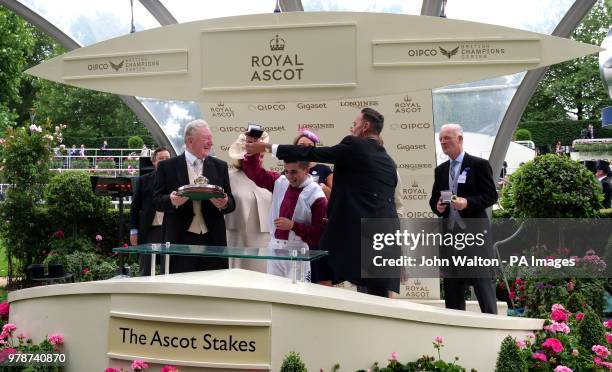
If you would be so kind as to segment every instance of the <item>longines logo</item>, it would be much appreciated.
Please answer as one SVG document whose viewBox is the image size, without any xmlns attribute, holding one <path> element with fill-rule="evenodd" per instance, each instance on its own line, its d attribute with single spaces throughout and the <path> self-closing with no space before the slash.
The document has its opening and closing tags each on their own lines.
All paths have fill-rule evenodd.
<svg viewBox="0 0 612 372">
<path fill-rule="evenodd" d="M 404 114 L 416 113 L 421 112 L 422 108 L 420 104 L 420 103 L 413 101 L 411 97 L 407 95 L 405 96 L 404 96 L 401 102 L 396 102 L 395 105 L 395 113 L 406 113 Z"/>
<path fill-rule="evenodd" d="M 433 167 L 432 164 L 428 163 L 400 163 L 397 168 L 415 170 L 426 169 L 430 169 Z"/>
<path fill-rule="evenodd" d="M 286 105 L 281 103 L 279 104 L 252 104 L 247 107 L 251 111 L 285 111 L 286 109 Z"/>
<path fill-rule="evenodd" d="M 302 80 L 302 75 L 304 71 L 304 64 L 297 53 L 293 54 L 282 54 L 277 54 L 257 56 L 258 55 L 251 56 L 251 67 L 254 68 L 250 81 L 283 81 Z M 277 35 L 269 41 L 269 47 L 271 52 L 281 52 L 285 50 L 286 44 L 285 39 Z"/>
<path fill-rule="evenodd" d="M 407 130 L 424 129 L 428 129 L 432 128 L 430 123 L 423 122 L 425 123 L 418 122 L 420 123 L 392 123 L 389 127 L 393 130 Z"/>
<path fill-rule="evenodd" d="M 245 126 L 211 126 L 211 132 L 216 133 L 218 132 L 223 133 L 242 133 L 247 132 L 248 128 Z M 284 125 L 280 125 L 278 126 L 264 126 L 263 129 L 267 132 L 278 132 L 285 131 Z"/>
<path fill-rule="evenodd" d="M 113 69 L 116 72 L 126 73 L 135 72 L 146 72 L 149 67 L 160 67 L 160 59 L 151 59 L 147 57 L 135 56 L 116 61 L 108 60 L 108 62 L 87 64 L 88 71 L 100 71 Z"/>
<path fill-rule="evenodd" d="M 298 129 L 320 130 L 327 129 L 333 129 L 335 124 L 331 123 L 305 123 L 303 124 L 298 124 Z"/>
<path fill-rule="evenodd" d="M 399 144 L 395 147 L 399 150 L 406 151 L 425 150 L 427 149 L 427 145 L 425 144 L 413 144 L 407 145 L 403 144 Z"/>
<path fill-rule="evenodd" d="M 379 105 L 379 101 L 375 100 L 356 100 L 354 101 L 340 101 L 339 103 L 340 107 L 359 108 L 370 107 Z"/>
<path fill-rule="evenodd" d="M 327 103 L 300 103 L 302 102 L 296 104 L 297 109 L 302 110 L 308 111 L 312 110 L 323 109 L 327 108 Z"/>
<path fill-rule="evenodd" d="M 234 110 L 229 106 L 227 106 L 223 103 L 218 103 L 215 107 L 210 107 L 210 111 L 213 118 L 232 118 L 236 115 L 235 114 Z"/>
</svg>

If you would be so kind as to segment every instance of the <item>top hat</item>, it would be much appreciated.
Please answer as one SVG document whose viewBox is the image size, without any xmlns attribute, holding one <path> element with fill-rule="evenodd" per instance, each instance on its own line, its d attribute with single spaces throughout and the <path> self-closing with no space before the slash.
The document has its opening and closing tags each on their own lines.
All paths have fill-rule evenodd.
<svg viewBox="0 0 612 372">
<path fill-rule="evenodd" d="M 241 133 L 231 146 L 229 147 L 228 154 L 231 159 L 244 159 L 246 152 L 245 146 L 246 142 L 247 135 L 245 133 Z M 269 137 L 268 133 L 264 131 L 260 138 L 261 142 L 268 143 L 269 141 Z"/>
</svg>

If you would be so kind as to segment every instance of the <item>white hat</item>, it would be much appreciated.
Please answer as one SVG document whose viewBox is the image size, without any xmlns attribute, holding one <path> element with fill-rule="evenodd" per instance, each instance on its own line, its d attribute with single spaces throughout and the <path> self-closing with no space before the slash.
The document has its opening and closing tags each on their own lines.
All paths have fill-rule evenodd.
<svg viewBox="0 0 612 372">
<path fill-rule="evenodd" d="M 228 154 L 231 159 L 244 159 L 246 152 L 245 148 L 246 140 L 246 135 L 242 132 L 230 147 L 229 146 Z M 269 141 L 269 137 L 268 133 L 264 131 L 260 139 L 261 142 L 268 143 Z"/>
</svg>

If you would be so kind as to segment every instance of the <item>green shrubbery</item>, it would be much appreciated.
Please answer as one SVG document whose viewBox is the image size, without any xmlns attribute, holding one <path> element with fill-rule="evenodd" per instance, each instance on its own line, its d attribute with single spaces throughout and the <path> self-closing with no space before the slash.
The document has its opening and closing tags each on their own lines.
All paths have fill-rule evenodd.
<svg viewBox="0 0 612 372">
<path fill-rule="evenodd" d="M 515 140 L 519 141 L 523 141 L 532 140 L 532 136 L 530 131 L 527 129 L 518 129 L 515 133 Z"/>
</svg>

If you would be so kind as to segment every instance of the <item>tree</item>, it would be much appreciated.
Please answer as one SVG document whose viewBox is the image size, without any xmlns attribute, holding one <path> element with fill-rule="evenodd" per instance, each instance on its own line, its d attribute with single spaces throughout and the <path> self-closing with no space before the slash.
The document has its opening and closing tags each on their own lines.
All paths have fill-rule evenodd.
<svg viewBox="0 0 612 372">
<path fill-rule="evenodd" d="M 608 105 L 609 100 L 607 91 L 604 87 L 600 77 L 598 59 L 597 54 L 584 57 L 551 66 L 548 70 L 529 103 L 520 121 L 537 121 L 562 120 L 571 117 L 578 120 L 593 119 L 598 120 L 601 114 L 601 109 Z M 612 22 L 612 0 L 599 0 L 594 6 L 588 15 L 572 34 L 571 39 L 578 41 L 600 46 Z"/>
<path fill-rule="evenodd" d="M 0 58 L 0 131 L 11 125 L 17 117 L 15 107 L 21 104 L 20 89 L 22 78 L 22 72 L 27 65 L 28 59 L 31 57 L 34 45 L 34 40 L 31 31 L 25 22 L 15 14 L 0 6 L 0 50 L 2 54 L 2 58 Z"/>
<path fill-rule="evenodd" d="M 51 122 L 66 124 L 68 128 L 63 131 L 65 143 L 69 145 L 74 144 L 78 145 L 82 143 L 89 147 L 99 147 L 103 139 L 109 139 L 109 147 L 123 147 L 126 143 L 125 138 L 118 143 L 113 143 L 112 137 L 128 137 L 134 135 L 138 135 L 144 138 L 150 137 L 148 131 L 135 115 L 121 100 L 117 95 L 67 86 L 48 81 L 40 80 L 38 93 L 34 105 L 39 120 L 51 119 Z"/>
</svg>

